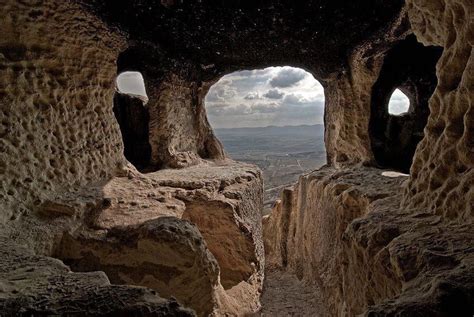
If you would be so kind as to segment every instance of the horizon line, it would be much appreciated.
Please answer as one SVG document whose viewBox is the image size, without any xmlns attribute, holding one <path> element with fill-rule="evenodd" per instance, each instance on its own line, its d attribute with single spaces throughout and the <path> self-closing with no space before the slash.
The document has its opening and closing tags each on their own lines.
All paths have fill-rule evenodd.
<svg viewBox="0 0 474 317">
<path fill-rule="evenodd" d="M 301 127 L 320 126 L 320 125 L 324 126 L 324 124 L 322 123 L 318 123 L 314 124 L 310 124 L 294 125 L 282 125 L 284 126 L 276 125 L 259 126 L 255 127 L 236 127 L 222 128 L 224 127 L 218 128 L 213 128 L 214 130 L 231 129 L 245 129 L 262 128 L 279 127 L 277 128 L 294 127 Z"/>
</svg>

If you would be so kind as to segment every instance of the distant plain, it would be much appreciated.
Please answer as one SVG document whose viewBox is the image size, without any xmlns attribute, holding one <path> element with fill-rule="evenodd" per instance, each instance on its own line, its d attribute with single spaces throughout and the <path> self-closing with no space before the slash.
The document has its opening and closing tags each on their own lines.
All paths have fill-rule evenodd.
<svg viewBox="0 0 474 317">
<path fill-rule="evenodd" d="M 238 128 L 216 129 L 215 133 L 223 144 L 225 150 L 232 159 L 254 164 L 260 167 L 263 172 L 265 193 L 264 198 L 264 213 L 267 214 L 278 197 L 281 190 L 297 181 L 300 175 L 305 174 L 326 164 L 326 155 L 324 141 L 324 125 L 302 125 L 300 126 L 273 126 L 253 128 Z"/>
</svg>

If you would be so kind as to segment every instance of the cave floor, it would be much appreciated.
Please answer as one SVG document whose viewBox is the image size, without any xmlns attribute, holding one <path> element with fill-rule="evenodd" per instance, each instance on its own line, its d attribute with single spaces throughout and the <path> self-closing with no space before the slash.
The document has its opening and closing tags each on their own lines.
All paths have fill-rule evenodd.
<svg viewBox="0 0 474 317">
<path fill-rule="evenodd" d="M 265 274 L 264 289 L 261 297 L 262 309 L 259 316 L 312 316 L 316 317 L 323 316 L 324 307 L 320 296 L 321 292 L 320 288 L 316 285 L 307 285 L 304 281 L 300 281 L 296 276 L 287 272 L 276 270 L 269 270 Z"/>
</svg>

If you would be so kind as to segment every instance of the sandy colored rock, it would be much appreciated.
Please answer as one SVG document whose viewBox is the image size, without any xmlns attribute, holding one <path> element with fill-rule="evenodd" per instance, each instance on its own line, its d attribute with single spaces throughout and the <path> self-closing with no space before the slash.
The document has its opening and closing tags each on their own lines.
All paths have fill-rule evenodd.
<svg viewBox="0 0 474 317">
<path fill-rule="evenodd" d="M 426 45 L 437 45 L 445 48 L 437 67 L 438 86 L 430 100 L 430 114 L 425 131 L 425 137 L 417 149 L 411 169 L 411 180 L 406 190 L 403 205 L 408 208 L 424 208 L 450 219 L 462 221 L 472 221 L 474 206 L 474 116 L 472 101 L 473 76 L 472 45 L 473 41 L 472 20 L 474 7 L 471 0 L 457 1 L 445 0 L 436 2 L 411 0 L 408 3 L 410 21 L 417 38 Z"/>
<path fill-rule="evenodd" d="M 324 168 L 301 178 L 297 186 L 292 190 L 288 189 L 270 216 L 264 219 L 264 236 L 267 264 L 293 274 L 307 283 L 314 283 L 324 306 L 321 310 L 321 316 L 353 316 L 357 315 L 380 316 L 402 316 L 409 311 L 423 315 L 438 316 L 462 314 L 472 311 L 472 261 L 474 254 L 472 247 L 473 236 L 470 224 L 460 225 L 445 222 L 442 218 L 422 210 L 399 209 L 404 186 L 409 178 L 405 176 L 391 177 L 382 175 L 382 170 L 365 168 L 337 170 L 330 168 Z M 458 295 L 451 297 L 454 291 Z"/>
<path fill-rule="evenodd" d="M 106 233 L 98 232 L 83 233 L 76 236 L 65 236 L 62 240 L 56 256 L 64 260 L 75 271 L 85 272 L 99 270 L 104 271 L 113 284 L 139 285 L 157 290 L 159 294 L 165 298 L 176 297 L 185 307 L 191 307 L 201 316 L 207 316 L 213 312 L 219 276 L 219 268 L 217 262 L 207 248 L 203 239 L 196 227 L 189 223 L 173 217 L 162 217 L 138 225 L 113 228 Z"/>
<path fill-rule="evenodd" d="M 20 314 L 39 315 L 82 315 L 87 314 L 97 316 L 125 315 L 144 316 L 195 316 L 193 311 L 183 308 L 174 300 L 167 300 L 162 298 L 155 292 L 142 287 L 111 285 L 106 275 L 102 272 L 74 273 L 59 260 L 47 257 L 35 255 L 29 250 L 19 245 L 13 244 L 2 237 L 0 244 L 0 254 L 2 259 L 0 267 L 0 307 L 4 316 L 12 316 Z"/>
<path fill-rule="evenodd" d="M 0 182 L 0 202 L 2 210 L 0 222 L 4 223 L 10 218 L 21 217 L 21 210 L 31 211 L 33 205 L 41 203 L 59 192 L 64 192 L 97 181 L 103 180 L 113 175 L 117 165 L 123 163 L 121 137 L 111 107 L 114 90 L 115 62 L 119 51 L 124 48 L 125 42 L 122 36 L 111 32 L 98 18 L 87 12 L 71 1 L 48 1 L 36 2 L 2 1 L 0 8 L 1 19 L 0 24 L 5 33 L 0 40 L 0 168 L 2 176 Z"/>
<path fill-rule="evenodd" d="M 104 271 L 113 283 L 145 286 L 154 289 L 165 298 L 175 297 L 182 304 L 195 310 L 199 316 L 228 314 L 237 315 L 258 311 L 260 307 L 259 299 L 262 287 L 264 262 L 261 232 L 262 184 L 261 172 L 255 166 L 228 161 L 221 165 L 210 163 L 174 170 L 164 170 L 142 175 L 132 168 L 122 177 L 116 177 L 100 188 L 99 204 L 86 214 L 86 225 L 64 236 L 53 255 L 64 260 L 75 271 L 85 272 L 99 270 Z"/>
<path fill-rule="evenodd" d="M 179 168 L 198 164 L 201 159 L 210 159 L 223 160 L 225 156 L 221 143 L 214 135 L 205 115 L 204 99 L 207 92 L 195 83 L 187 81 L 172 73 L 157 88 L 149 90 L 150 100 L 148 107 L 150 115 L 150 142 L 152 150 L 152 165 L 164 166 Z"/>
</svg>

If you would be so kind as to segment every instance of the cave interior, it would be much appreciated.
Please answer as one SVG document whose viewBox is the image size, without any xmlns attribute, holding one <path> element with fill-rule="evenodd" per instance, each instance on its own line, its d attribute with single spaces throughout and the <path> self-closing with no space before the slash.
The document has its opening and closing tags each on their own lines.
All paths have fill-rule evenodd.
<svg viewBox="0 0 474 317">
<path fill-rule="evenodd" d="M 474 140 L 472 20 L 474 6 L 471 0 L 391 0 L 237 1 L 53 0 L 31 1 L 4 0 L 0 4 L 2 35 L 0 45 L 0 308 L 7 315 L 245 316 L 258 313 L 335 316 L 472 316 L 474 312 Z M 238 71 L 279 65 L 297 66 L 309 72 L 324 86 L 326 166 L 300 177 L 299 182 L 283 190 L 270 215 L 262 217 L 263 195 L 262 173 L 256 166 L 231 160 L 208 122 L 204 101 L 209 88 L 224 75 Z M 117 91 L 116 76 L 127 71 L 141 72 L 146 86 L 147 100 Z M 388 105 L 394 89 L 400 89 L 411 101 L 407 114 L 390 115 Z M 280 276 L 288 276 L 307 291 L 276 291 Z"/>
</svg>

